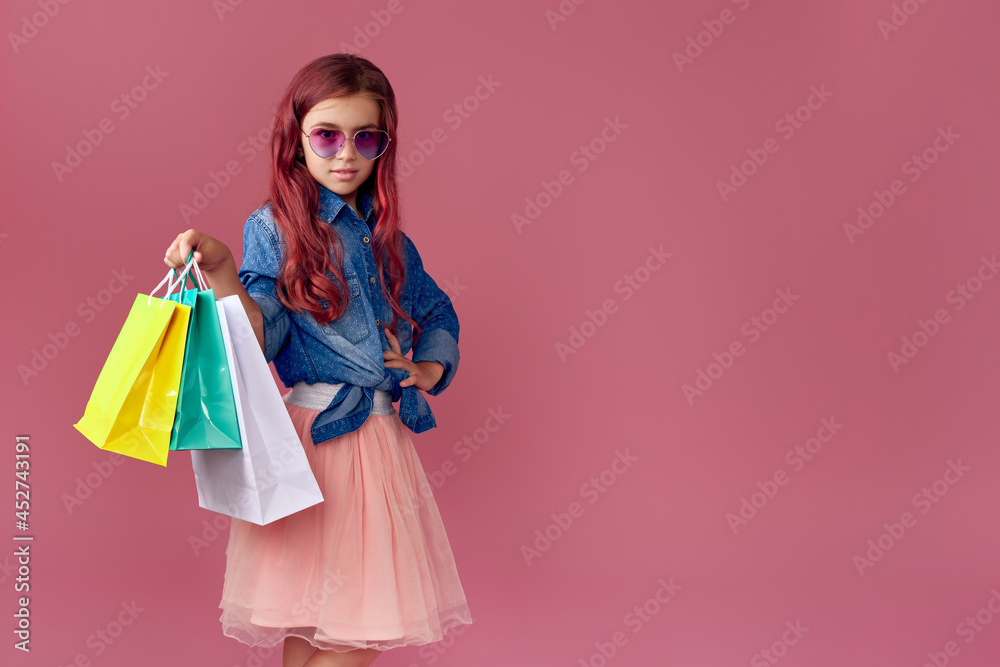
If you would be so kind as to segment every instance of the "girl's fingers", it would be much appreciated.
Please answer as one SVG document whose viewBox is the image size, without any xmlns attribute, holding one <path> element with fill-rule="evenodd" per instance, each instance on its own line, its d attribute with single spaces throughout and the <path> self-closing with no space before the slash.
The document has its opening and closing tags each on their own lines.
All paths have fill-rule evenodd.
<svg viewBox="0 0 1000 667">
<path fill-rule="evenodd" d="M 194 250 L 194 258 L 197 263 L 202 264 L 204 260 L 204 254 L 195 248 L 204 240 L 203 235 L 196 230 L 190 229 L 178 235 L 167 249 L 164 260 L 169 267 L 175 269 L 183 268 Z"/>
<path fill-rule="evenodd" d="M 178 235 L 169 246 L 166 252 L 164 260 L 167 265 L 174 269 L 178 268 L 180 249 L 183 235 Z"/>
<path fill-rule="evenodd" d="M 179 255 L 177 239 L 175 240 L 167 250 L 164 260 L 169 267 L 174 269 L 179 268 L 178 259 Z"/>
<path fill-rule="evenodd" d="M 401 355 L 401 347 L 398 341 L 388 328 L 383 327 L 383 331 L 386 333 L 387 339 L 393 352 Z"/>
<path fill-rule="evenodd" d="M 194 244 L 192 242 L 189 238 L 182 238 L 179 247 L 181 257 L 182 261 L 186 261 L 186 259 L 191 253 L 192 248 Z"/>
</svg>

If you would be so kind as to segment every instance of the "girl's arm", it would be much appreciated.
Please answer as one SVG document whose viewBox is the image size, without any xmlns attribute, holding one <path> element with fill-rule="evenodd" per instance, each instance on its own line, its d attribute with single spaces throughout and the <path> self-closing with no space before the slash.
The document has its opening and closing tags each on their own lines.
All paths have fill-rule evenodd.
<svg viewBox="0 0 1000 667">
<path fill-rule="evenodd" d="M 460 325 L 450 298 L 425 271 L 422 260 L 411 239 L 404 232 L 403 236 L 407 257 L 408 281 L 414 291 L 411 315 L 423 329 L 412 349 L 412 361 L 418 364 L 432 363 L 427 365 L 439 379 L 426 391 L 429 395 L 436 396 L 449 386 L 456 373 L 460 358 L 458 344 Z M 437 366 L 441 369 L 439 376 Z"/>
<path fill-rule="evenodd" d="M 263 316 L 260 306 L 248 293 L 239 278 L 237 269 L 230 249 L 222 242 L 191 228 L 177 237 L 167 250 L 164 260 L 169 267 L 175 269 L 183 269 L 190 254 L 194 249 L 194 258 L 217 298 L 234 295 L 238 295 L 263 353 L 265 349 Z"/>
</svg>

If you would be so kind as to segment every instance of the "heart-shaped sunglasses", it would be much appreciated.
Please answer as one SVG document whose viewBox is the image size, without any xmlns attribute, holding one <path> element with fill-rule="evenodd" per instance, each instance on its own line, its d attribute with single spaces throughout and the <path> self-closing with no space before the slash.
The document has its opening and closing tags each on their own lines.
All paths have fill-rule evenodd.
<svg viewBox="0 0 1000 667">
<path fill-rule="evenodd" d="M 341 130 L 319 127 L 314 129 L 308 134 L 309 144 L 316 155 L 324 159 L 329 158 L 337 154 L 346 143 L 347 137 Z M 359 155 L 366 160 L 374 160 L 384 153 L 391 139 L 387 132 L 379 130 L 360 130 L 351 139 Z"/>
</svg>

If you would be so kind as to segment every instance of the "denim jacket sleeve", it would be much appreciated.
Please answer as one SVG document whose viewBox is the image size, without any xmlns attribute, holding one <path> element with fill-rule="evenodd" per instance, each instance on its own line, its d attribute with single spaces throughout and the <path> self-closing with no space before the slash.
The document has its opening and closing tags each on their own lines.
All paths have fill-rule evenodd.
<svg viewBox="0 0 1000 667">
<path fill-rule="evenodd" d="M 280 302 L 276 290 L 276 279 L 278 275 L 283 249 L 278 232 L 273 223 L 255 212 L 245 223 L 243 235 L 243 259 L 239 274 L 239 278 L 250 296 L 254 299 L 261 308 L 264 320 L 265 360 L 270 363 L 278 354 L 290 337 L 291 320 L 287 307 Z"/>
<path fill-rule="evenodd" d="M 406 281 L 413 280 L 413 308 L 410 315 L 422 329 L 413 347 L 412 361 L 416 362 L 425 361 L 434 361 L 442 364 L 445 370 L 437 384 L 425 393 L 436 396 L 449 386 L 454 377 L 458 367 L 460 358 L 458 345 L 459 333 L 459 322 L 450 298 L 424 270 L 421 258 L 412 241 L 404 234 L 405 249 L 409 258 L 407 268 L 410 273 Z"/>
</svg>

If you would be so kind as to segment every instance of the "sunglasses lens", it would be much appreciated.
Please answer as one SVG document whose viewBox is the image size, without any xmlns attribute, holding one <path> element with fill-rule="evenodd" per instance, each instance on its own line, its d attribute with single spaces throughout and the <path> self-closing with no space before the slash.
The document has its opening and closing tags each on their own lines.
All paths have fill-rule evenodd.
<svg viewBox="0 0 1000 667">
<path fill-rule="evenodd" d="M 336 154 L 342 147 L 345 141 L 345 134 L 339 130 L 318 128 L 313 130 L 309 136 L 310 145 L 319 157 L 324 158 L 328 158 Z"/>
<path fill-rule="evenodd" d="M 388 137 L 387 133 L 380 131 L 361 131 L 354 137 L 354 142 L 358 152 L 361 156 L 368 160 L 373 160 L 380 156 L 386 150 L 388 143 Z"/>
</svg>

